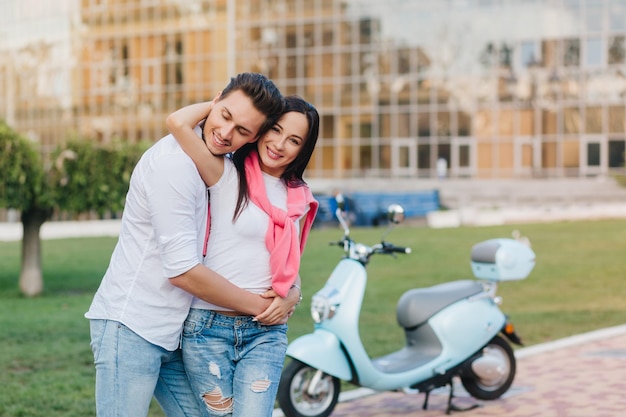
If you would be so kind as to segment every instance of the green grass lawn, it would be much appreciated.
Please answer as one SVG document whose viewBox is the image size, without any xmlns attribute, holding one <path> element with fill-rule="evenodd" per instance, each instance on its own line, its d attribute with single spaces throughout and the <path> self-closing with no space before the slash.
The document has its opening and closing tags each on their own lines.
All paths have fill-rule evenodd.
<svg viewBox="0 0 626 417">
<path fill-rule="evenodd" d="M 414 226 L 400 226 L 385 239 L 412 248 L 412 254 L 393 257 L 374 257 L 369 267 L 369 284 L 360 322 L 361 335 L 369 355 L 378 356 L 402 346 L 402 332 L 395 324 L 395 303 L 404 290 L 411 288 L 471 277 L 469 254 L 472 245 L 485 239 L 510 236 L 513 229 L 517 229 L 530 238 L 537 257 L 537 265 L 527 280 L 503 283 L 498 290 L 504 300 L 502 308 L 511 318 L 527 346 L 597 329 L 626 323 L 626 305 L 624 301 L 624 279 L 626 275 L 626 220 L 605 220 L 472 228 L 436 229 Z M 106 268 L 115 240 L 111 238 L 83 238 L 45 241 L 43 245 L 45 289 L 44 296 L 32 299 L 22 298 L 17 289 L 20 242 L 0 242 L 0 374 L 0 417 L 82 417 L 94 415 L 93 394 L 94 372 L 89 344 L 88 322 L 83 316 Z M 312 322 L 309 316 L 310 296 L 321 287 L 343 253 L 338 248 L 327 244 L 342 237 L 338 228 L 313 229 L 302 264 L 304 301 L 290 321 L 289 338 L 293 339 L 312 330 Z M 384 229 L 354 228 L 351 235 L 359 242 L 376 243 Z M 155 404 L 150 415 L 154 417 L 163 415 Z"/>
</svg>

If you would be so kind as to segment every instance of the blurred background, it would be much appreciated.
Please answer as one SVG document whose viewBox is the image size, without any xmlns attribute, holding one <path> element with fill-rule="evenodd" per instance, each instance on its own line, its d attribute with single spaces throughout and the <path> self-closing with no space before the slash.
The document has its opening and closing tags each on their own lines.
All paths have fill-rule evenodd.
<svg viewBox="0 0 626 417">
<path fill-rule="evenodd" d="M 416 184 L 416 179 L 585 179 L 624 174 L 626 131 L 626 0 L 120 0 L 0 0 L 0 118 L 41 146 L 43 152 L 72 137 L 105 144 L 117 138 L 131 142 L 159 140 L 165 133 L 165 115 L 186 104 L 212 99 L 236 72 L 263 72 L 275 82 L 284 94 L 298 94 L 313 103 L 321 114 L 321 136 L 307 173 L 308 180 L 394 179 Z"/>
<path fill-rule="evenodd" d="M 321 117 L 320 138 L 305 177 L 322 204 L 318 220 L 330 223 L 332 194 L 345 191 L 354 212 L 353 224 L 379 226 L 381 208 L 390 198 L 405 205 L 407 216 L 427 213 L 427 225 L 450 230 L 406 229 L 404 237 L 419 258 L 408 258 L 393 268 L 412 277 L 393 282 L 412 287 L 414 273 L 433 282 L 466 273 L 467 264 L 441 261 L 463 259 L 470 245 L 479 240 L 513 234 L 509 224 L 551 222 L 514 228 L 530 238 L 540 260 L 535 278 L 502 294 L 532 344 L 623 323 L 624 221 L 556 223 L 560 221 L 626 217 L 626 171 L 626 0 L 0 0 L 0 117 L 40 152 L 49 166 L 56 149 L 71 141 L 101 145 L 154 142 L 166 134 L 165 116 L 183 105 L 213 99 L 234 74 L 250 70 L 268 75 L 285 94 L 298 94 L 316 105 Z M 116 215 L 126 192 L 111 177 L 127 185 L 130 167 L 120 163 L 116 170 L 94 162 L 101 153 L 84 151 L 86 163 L 61 162 L 63 175 L 49 184 L 34 181 L 48 168 L 28 169 L 34 158 L 7 145 L 0 148 L 0 327 L 5 330 L 0 338 L 0 416 L 93 416 L 93 358 L 88 345 L 88 322 L 82 317 L 102 276 L 115 242 L 114 237 L 49 241 L 42 250 L 40 239 L 74 236 L 117 236 L 120 221 L 100 221 Z M 368 326 L 375 347 L 382 349 L 391 337 L 381 311 L 396 300 L 400 289 L 383 280 L 365 323 L 382 323 L 378 333 Z M 302 275 L 322 281 L 327 275 L 319 265 L 329 265 L 328 242 L 337 230 L 319 228 L 313 236 Z M 291 331 L 295 335 L 310 331 L 305 308 L 300 308 Z M 130 164 L 138 154 L 128 152 L 117 159 Z M 17 209 L 27 209 L 26 223 L 19 225 Z M 486 228 L 451 228 L 464 224 L 494 226 Z M 12 137 L 0 123 L 0 136 Z M 309 292 L 323 284 L 309 281 Z"/>
</svg>

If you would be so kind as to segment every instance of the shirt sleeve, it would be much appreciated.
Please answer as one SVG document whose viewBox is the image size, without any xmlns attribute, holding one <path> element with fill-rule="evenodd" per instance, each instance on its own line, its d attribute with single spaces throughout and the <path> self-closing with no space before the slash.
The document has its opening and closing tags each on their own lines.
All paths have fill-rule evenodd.
<svg viewBox="0 0 626 417">
<path fill-rule="evenodd" d="M 153 161 L 153 165 L 144 179 L 147 199 L 156 242 L 158 246 L 165 276 L 172 278 L 186 272 L 200 263 L 198 249 L 199 226 L 203 219 L 197 219 L 202 210 L 198 210 L 198 206 L 202 204 L 201 198 L 206 205 L 207 194 L 196 168 L 191 159 L 185 154 L 181 152 L 162 156 Z"/>
</svg>

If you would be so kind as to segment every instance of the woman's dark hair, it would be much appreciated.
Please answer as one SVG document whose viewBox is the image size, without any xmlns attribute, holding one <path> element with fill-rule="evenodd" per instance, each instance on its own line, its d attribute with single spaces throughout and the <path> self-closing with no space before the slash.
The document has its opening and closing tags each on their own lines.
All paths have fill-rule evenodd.
<svg viewBox="0 0 626 417">
<path fill-rule="evenodd" d="M 304 141 L 303 145 L 295 159 L 288 165 L 281 176 L 281 180 L 289 187 L 296 187 L 306 185 L 303 179 L 303 173 L 311 158 L 318 138 L 319 130 L 319 115 L 315 107 L 300 97 L 295 95 L 285 96 L 283 110 L 280 116 L 290 112 L 297 112 L 305 115 L 308 122 L 308 131 Z M 249 195 L 244 163 L 248 155 L 252 152 L 257 150 L 257 142 L 247 143 L 233 154 L 233 161 L 238 173 L 239 183 L 239 194 L 233 220 L 237 218 L 248 202 Z"/>
</svg>

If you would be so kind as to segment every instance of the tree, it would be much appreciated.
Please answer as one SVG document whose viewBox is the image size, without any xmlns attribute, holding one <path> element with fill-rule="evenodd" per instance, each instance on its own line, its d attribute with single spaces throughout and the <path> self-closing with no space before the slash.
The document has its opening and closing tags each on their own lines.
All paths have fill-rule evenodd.
<svg viewBox="0 0 626 417">
<path fill-rule="evenodd" d="M 23 228 L 21 269 L 19 280 L 19 287 L 23 294 L 30 297 L 42 294 L 43 288 L 40 229 L 44 222 L 50 219 L 55 211 L 60 211 L 75 214 L 94 212 L 102 216 L 106 213 L 116 213 L 122 210 L 132 169 L 146 148 L 146 144 L 128 144 L 118 141 L 107 147 L 95 146 L 89 140 L 73 141 L 59 147 L 46 158 L 39 153 L 35 146 L 4 123 L 0 121 L 0 179 L 0 207 L 19 209 Z"/>
</svg>

